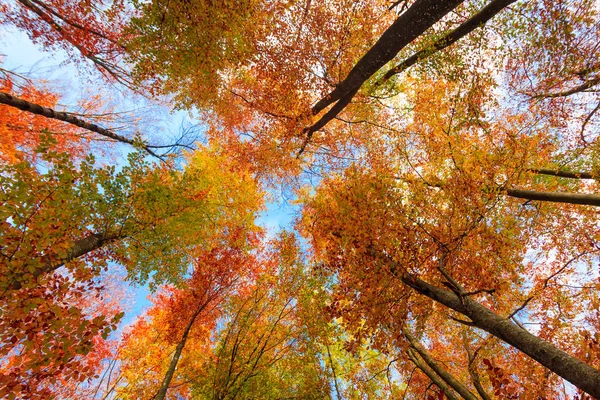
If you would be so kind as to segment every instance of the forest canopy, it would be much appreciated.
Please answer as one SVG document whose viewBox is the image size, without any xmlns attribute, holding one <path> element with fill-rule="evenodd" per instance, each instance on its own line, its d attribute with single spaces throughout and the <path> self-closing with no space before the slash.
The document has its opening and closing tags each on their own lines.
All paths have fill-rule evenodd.
<svg viewBox="0 0 600 400">
<path fill-rule="evenodd" d="M 600 10 L 596 0 L 318 0 L 194 0 L 0 0 L 0 30 L 23 33 L 45 53 L 66 55 L 65 71 L 75 71 L 82 87 L 68 91 L 57 81 L 9 68 L 11 54 L 0 56 L 0 345 L 0 397 L 11 399 L 568 399 L 600 398 Z M 148 104 L 174 113 L 184 111 L 192 123 L 173 136 L 155 129 L 161 114 L 128 108 L 124 104 Z M 264 216 L 280 203 L 295 219 L 280 230 L 269 229 Z M 131 312 L 128 290 L 151 289 L 147 310 Z"/>
</svg>

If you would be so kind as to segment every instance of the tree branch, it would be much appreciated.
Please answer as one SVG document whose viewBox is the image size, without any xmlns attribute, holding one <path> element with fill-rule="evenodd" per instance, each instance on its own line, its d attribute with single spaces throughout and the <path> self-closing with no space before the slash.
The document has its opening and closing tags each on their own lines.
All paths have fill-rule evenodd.
<svg viewBox="0 0 600 400">
<path fill-rule="evenodd" d="M 129 144 L 135 146 L 139 145 L 133 140 L 117 134 L 108 129 L 99 126 L 74 116 L 70 113 L 57 111 L 16 97 L 4 92 L 0 92 L 0 104 L 4 104 L 24 111 L 43 116 L 47 118 L 58 120 L 74 125 L 118 142 Z M 161 159 L 148 145 L 142 143 L 141 148 L 154 157 Z"/>
<path fill-rule="evenodd" d="M 567 171 L 556 169 L 557 170 L 551 169 L 536 169 L 532 168 L 527 171 L 534 173 L 544 175 L 554 176 L 558 177 L 574 179 L 595 179 L 596 176 L 590 173 L 582 172 L 575 172 Z"/>
<path fill-rule="evenodd" d="M 23 273 L 15 277 L 13 281 L 9 284 L 8 289 L 15 290 L 22 288 L 25 276 L 30 274 L 36 280 L 42 275 L 53 271 L 61 267 L 65 264 L 93 251 L 102 247 L 106 244 L 116 240 L 122 239 L 126 237 L 126 235 L 119 233 L 108 232 L 106 233 L 98 233 L 92 234 L 74 242 L 70 249 L 66 252 L 65 256 L 60 258 L 57 262 L 48 263 L 41 267 L 36 268 L 30 273 Z"/>
<path fill-rule="evenodd" d="M 555 373 L 587 393 L 595 397 L 600 397 L 600 371 L 592 367 L 525 330 L 468 297 L 461 298 L 451 291 L 434 286 L 410 274 L 403 274 L 400 278 L 403 282 L 416 291 L 470 318 L 475 326 L 488 332 L 521 351 Z"/>
<path fill-rule="evenodd" d="M 426 363 L 422 361 L 419 356 L 413 348 L 408 348 L 407 353 L 409 358 L 421 371 L 427 375 L 432 382 L 440 389 L 449 400 L 460 400 L 455 395 L 449 385 L 444 382 Z"/>
<path fill-rule="evenodd" d="M 476 396 L 472 393 L 466 387 L 447 371 L 438 364 L 412 334 L 406 326 L 401 329 L 404 335 L 414 350 L 418 353 L 428 366 L 461 396 L 467 400 L 478 400 Z"/>
<path fill-rule="evenodd" d="M 530 190 L 510 189 L 506 189 L 506 193 L 508 196 L 530 200 L 545 201 L 550 202 L 597 206 L 600 207 L 600 195 L 588 194 L 567 193 L 563 192 L 543 192 Z"/>
</svg>

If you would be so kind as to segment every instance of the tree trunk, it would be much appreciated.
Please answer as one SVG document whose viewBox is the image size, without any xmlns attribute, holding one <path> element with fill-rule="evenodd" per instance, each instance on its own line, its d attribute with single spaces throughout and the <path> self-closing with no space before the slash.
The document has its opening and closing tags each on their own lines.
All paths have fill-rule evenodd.
<svg viewBox="0 0 600 400">
<path fill-rule="evenodd" d="M 437 22 L 456 7 L 464 0 L 416 0 L 382 35 L 379 39 L 355 65 L 344 80 L 329 94 L 320 100 L 312 109 L 313 114 L 317 114 L 338 100 L 359 87 L 376 72 L 395 57 L 397 53 Z"/>
<path fill-rule="evenodd" d="M 547 169 L 530 169 L 527 171 L 538 174 L 554 176 L 566 178 L 577 179 L 595 179 L 594 175 L 590 173 L 580 172 L 575 172 L 559 170 Z"/>
<path fill-rule="evenodd" d="M 418 62 L 441 50 L 452 45 L 478 28 L 482 26 L 497 14 L 516 0 L 494 0 L 454 30 L 438 40 L 429 48 L 417 52 L 397 65 L 386 73 L 379 83 L 386 81 L 395 75 L 406 70 Z M 338 101 L 330 110 L 311 126 L 305 129 L 306 139 L 297 155 L 301 155 L 310 141 L 314 132 L 322 128 L 340 113 L 350 102 L 365 81 L 394 57 L 377 66 L 376 70 L 367 69 L 371 74 L 354 82 L 355 86 L 342 94 L 336 93 L 342 91 L 346 81 L 349 81 L 353 73 L 360 74 L 353 69 L 343 82 L 332 92 L 314 106 L 312 110 L 313 114 L 317 114 L 336 101 Z M 362 59 L 368 60 L 369 55 L 379 43 L 379 40 Z M 405 42 L 401 39 L 395 39 L 404 47 L 413 40 Z M 430 6 L 415 3 L 409 11 L 417 6 L 425 8 Z M 402 37 L 412 37 L 410 33 L 402 31 Z M 384 54 L 382 47 L 386 45 L 384 41 L 377 50 Z M 403 21 L 406 14 L 403 14 L 396 22 Z M 395 55 L 402 49 L 394 47 Z M 440 16 L 438 11 L 434 16 Z M 394 26 L 393 24 L 384 35 Z M 415 14 L 421 12 L 417 10 Z"/>
<path fill-rule="evenodd" d="M 484 330 L 488 332 L 521 351 L 540 363 L 545 367 L 568 381 L 585 392 L 600 399 L 600 371 L 590 366 L 532 334 L 471 299 L 469 296 L 460 296 L 453 292 L 431 285 L 426 282 L 406 273 L 401 278 L 403 282 L 420 293 L 470 318 L 474 326 Z"/>
<path fill-rule="evenodd" d="M 427 364 L 420 359 L 418 355 L 413 348 L 408 348 L 407 353 L 409 358 L 422 372 L 426 374 L 429 378 L 444 394 L 449 400 L 459 400 L 454 394 L 451 388 L 436 373 L 429 368 Z"/>
<path fill-rule="evenodd" d="M 557 192 L 544 192 L 528 190 L 511 189 L 507 189 L 506 193 L 508 196 L 530 200 L 544 201 L 560 203 L 564 203 L 585 205 L 600 206 L 600 195 Z"/>
<path fill-rule="evenodd" d="M 197 317 L 208 304 L 211 300 L 209 299 L 199 306 L 195 313 L 193 314 L 184 330 L 182 337 L 176 348 L 168 369 L 164 377 L 160 387 L 153 399 L 156 400 L 164 400 L 175 372 L 178 363 L 192 327 Z"/>
<path fill-rule="evenodd" d="M 462 397 L 467 400 L 478 400 L 476 396 L 468 390 L 468 388 L 461 383 L 435 361 L 427 351 L 417 340 L 408 329 L 405 325 L 403 328 L 403 333 L 411 346 L 421 357 L 430 368 L 438 375 Z"/>
<path fill-rule="evenodd" d="M 65 264 L 86 254 L 103 247 L 106 243 L 127 237 L 126 235 L 108 232 L 109 233 L 98 233 L 87 236 L 74 242 L 72 247 L 67 251 L 66 255 L 57 262 L 53 263 L 49 263 L 42 267 L 37 268 L 31 273 L 34 279 L 36 279 L 42 275 L 53 271 L 61 267 Z M 13 290 L 19 290 L 22 286 L 22 282 L 26 274 L 21 274 L 20 279 L 9 284 L 9 288 Z"/>
<path fill-rule="evenodd" d="M 476 354 L 474 354 L 470 351 L 468 343 L 464 344 L 468 355 L 468 370 L 471 377 L 473 383 L 478 393 L 483 400 L 492 400 L 482 386 L 479 374 L 477 370 L 476 359 Z"/>
<path fill-rule="evenodd" d="M 388 80 L 393 76 L 404 71 L 421 60 L 426 58 L 433 54 L 450 46 L 479 27 L 483 27 L 488 21 L 509 5 L 517 0 L 493 0 L 478 12 L 454 30 L 437 40 L 430 48 L 419 51 L 403 61 L 385 74 L 381 82 Z"/>
</svg>

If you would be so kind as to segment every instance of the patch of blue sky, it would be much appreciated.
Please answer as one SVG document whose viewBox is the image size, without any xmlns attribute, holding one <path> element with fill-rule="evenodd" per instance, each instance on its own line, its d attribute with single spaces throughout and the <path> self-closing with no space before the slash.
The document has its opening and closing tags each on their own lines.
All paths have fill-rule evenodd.
<svg viewBox="0 0 600 400">
<path fill-rule="evenodd" d="M 60 49 L 45 51 L 33 43 L 24 32 L 5 26 L 0 26 L 0 68 L 17 73 L 37 83 L 50 83 L 52 90 L 60 94 L 60 108 L 70 112 L 85 113 L 85 109 L 81 107 L 82 101 L 88 100 L 95 96 L 100 96 L 102 108 L 93 111 L 96 123 L 129 138 L 139 135 L 150 145 L 169 145 L 182 138 L 184 145 L 192 145 L 197 141 L 204 141 L 202 126 L 192 119 L 188 111 L 172 111 L 164 105 L 170 103 L 166 99 L 161 103 L 150 100 L 121 87 L 110 84 L 103 79 L 98 71 L 85 59 L 80 60 L 80 66 L 71 61 L 68 54 Z M 109 152 L 99 150 L 107 147 L 101 143 L 93 148 L 94 152 L 103 163 L 120 164 L 133 149 L 130 145 L 115 144 Z M 112 120 L 102 117 L 103 113 L 112 114 Z M 161 154 L 169 148 L 159 148 L 156 152 Z"/>
<path fill-rule="evenodd" d="M 292 230 L 294 222 L 299 212 L 299 207 L 297 204 L 293 204 L 291 201 L 280 196 L 268 203 L 265 211 L 258 216 L 257 223 L 262 226 L 267 230 L 267 237 L 272 238 L 278 233 L 283 230 Z"/>
<path fill-rule="evenodd" d="M 60 51 L 49 53 L 41 51 L 28 37 L 24 32 L 7 26 L 0 25 L 0 53 L 3 59 L 3 68 L 27 75 L 34 75 L 53 80 L 57 79 L 61 80 L 69 76 L 73 75 L 74 70 L 70 70 L 65 63 L 67 59 L 66 53 Z"/>
</svg>

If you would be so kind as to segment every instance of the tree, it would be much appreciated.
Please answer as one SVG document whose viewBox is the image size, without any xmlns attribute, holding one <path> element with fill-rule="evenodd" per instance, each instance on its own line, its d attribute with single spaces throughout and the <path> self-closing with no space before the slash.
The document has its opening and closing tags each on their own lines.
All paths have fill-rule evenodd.
<svg viewBox="0 0 600 400">
<path fill-rule="evenodd" d="M 220 49 L 198 47 L 193 40 L 213 32 L 204 28 L 200 34 L 179 34 L 189 28 L 180 21 L 178 25 L 160 17 L 162 11 L 154 6 L 134 23 L 140 38 L 137 43 L 142 43 L 147 32 L 171 32 L 164 36 L 177 38 L 168 49 L 158 46 L 140 46 L 141 56 L 136 57 L 137 69 L 151 72 L 150 76 L 160 77 L 163 72 L 172 79 L 164 90 L 175 94 L 181 106 L 195 105 L 206 111 L 207 121 L 213 127 L 209 132 L 268 170 L 298 171 L 297 162 L 292 159 L 304 151 L 316 132 L 321 131 L 344 110 L 369 78 L 405 51 L 413 51 L 410 43 L 438 22 L 442 29 L 453 24 L 460 26 L 433 43 L 434 53 L 466 36 L 482 23 L 486 23 L 511 2 L 493 1 L 469 19 L 459 18 L 459 25 L 449 14 L 461 1 L 434 2 L 417 1 L 397 16 L 387 4 L 370 2 L 332 2 L 317 6 L 309 1 L 288 4 L 269 11 L 286 17 L 278 19 L 278 28 L 269 32 L 263 28 L 263 10 L 256 4 L 241 5 L 239 12 L 255 13 L 253 29 L 249 33 L 245 24 L 232 23 L 227 29 L 241 29 L 239 35 L 242 39 L 223 47 L 228 51 L 244 51 L 244 56 L 235 60 L 242 65 L 206 65 L 205 59 L 228 60 L 219 56 Z M 346 132 L 335 134 L 328 132 L 317 140 L 316 147 L 323 147 L 331 157 L 325 157 L 327 161 L 343 156 Z M 203 13 L 230 14 L 216 6 L 190 10 L 179 3 L 171 3 L 177 16 L 180 9 L 190 18 L 203 20 Z M 432 54 L 429 42 L 424 41 L 411 58 L 397 72 Z M 163 68 L 155 68 L 154 60 L 179 54 Z M 219 90 L 196 90 L 217 77 Z M 251 140 L 237 141 L 240 135 Z M 315 161 L 313 153 L 307 161 Z M 468 13 L 473 7 L 464 6 Z M 205 74 L 214 77 L 205 80 Z M 209 57 L 202 53 L 204 48 Z"/>
<path fill-rule="evenodd" d="M 80 300 L 88 296 L 100 296 L 102 290 L 96 279 L 100 272 L 107 269 L 109 260 L 126 266 L 129 280 L 143 284 L 151 275 L 154 286 L 166 282 L 178 282 L 188 270 L 189 249 L 199 247 L 209 249 L 223 245 L 222 233 L 226 231 L 233 233 L 234 229 L 253 232 L 253 212 L 260 207 L 260 195 L 252 178 L 236 166 L 208 153 L 197 153 L 191 158 L 185 172 L 174 171 L 166 167 L 153 167 L 134 154 L 130 157 L 131 165 L 116 173 L 113 167 L 95 168 L 93 158 L 86 159 L 76 168 L 66 154 L 49 152 L 42 157 L 48 163 L 48 170 L 42 174 L 26 161 L 2 167 L 3 192 L 2 273 L 2 349 L 3 357 L 13 357 L 5 372 L 3 387 L 15 392 L 13 381 L 20 382 L 32 371 L 42 379 L 64 372 L 65 365 L 77 371 L 77 365 L 68 363 L 78 354 L 88 354 L 96 337 L 108 335 L 123 314 L 93 315 Z M 214 173 L 216 165 L 220 166 L 219 173 Z"/>
<path fill-rule="evenodd" d="M 231 297 L 225 306 L 224 328 L 218 333 L 219 339 L 214 349 L 214 357 L 208 367 L 208 379 L 196 378 L 197 382 L 193 388 L 194 395 L 204 398 L 220 399 L 261 397 L 266 398 L 277 398 L 293 396 L 316 398 L 323 396 L 326 387 L 320 375 L 322 371 L 307 332 L 310 321 L 303 320 L 301 313 L 307 293 L 318 293 L 317 282 L 303 271 L 304 266 L 299 262 L 297 245 L 292 237 L 283 235 L 278 243 L 273 241 L 265 251 L 261 273 L 249 288 Z"/>
<path fill-rule="evenodd" d="M 166 386 L 163 377 L 172 377 L 167 396 L 218 399 L 241 398 L 278 398 L 292 396 L 307 398 L 321 398 L 336 390 L 338 398 L 352 398 L 365 393 L 391 394 L 393 382 L 389 360 L 376 351 L 359 347 L 360 354 L 351 354 L 344 349 L 344 333 L 339 325 L 331 325 L 315 311 L 325 306 L 327 296 L 322 277 L 301 263 L 299 250 L 290 234 L 284 234 L 278 239 L 260 245 L 256 250 L 231 264 L 232 259 L 207 254 L 212 261 L 203 267 L 200 261 L 196 266 L 215 276 L 226 266 L 236 282 L 197 315 L 200 306 L 208 304 L 194 295 L 212 290 L 214 284 L 198 280 L 172 296 L 160 297 L 149 313 L 150 319 L 140 318 L 125 341 L 120 354 L 122 382 L 117 390 L 119 397 L 129 398 L 152 397 L 159 398 L 161 389 Z M 176 369 L 172 368 L 177 355 L 181 355 Z M 179 334 L 171 334 L 175 328 Z"/>
<path fill-rule="evenodd" d="M 161 400 L 165 398 L 179 360 L 191 331 L 199 316 L 209 311 L 209 307 L 214 310 L 227 294 L 235 289 L 243 290 L 244 280 L 250 279 L 254 273 L 252 259 L 239 249 L 234 248 L 230 249 L 222 247 L 214 250 L 209 254 L 204 254 L 197 258 L 197 263 L 192 276 L 188 285 L 191 290 L 181 291 L 171 298 L 173 306 L 182 308 L 178 310 L 169 310 L 171 314 L 186 322 L 177 324 L 183 327 L 183 331 L 163 380 L 157 393 L 154 397 L 157 400 Z M 207 333 L 207 323 L 203 323 L 202 326 Z M 175 325 L 178 321 L 174 317 L 171 324 Z M 252 242 L 257 242 L 256 238 Z"/>
<path fill-rule="evenodd" d="M 572 162 L 594 165 L 597 154 L 590 143 L 563 140 L 554 136 L 557 130 L 567 136 L 566 121 L 575 119 L 567 115 L 564 120 L 549 117 L 550 108 L 534 108 L 543 112 L 541 119 L 529 109 L 524 112 L 509 108 L 491 113 L 483 105 L 501 106 L 489 95 L 491 80 L 478 80 L 469 74 L 470 87 L 437 71 L 437 82 L 426 81 L 432 71 L 419 72 L 419 84 L 407 91 L 411 121 L 398 130 L 390 130 L 383 139 L 379 158 L 366 149 L 361 158 L 344 176 L 324 180 L 323 191 L 315 197 L 316 209 L 307 209 L 306 231 L 340 281 L 340 293 L 353 293 L 354 299 L 348 304 L 340 302 L 339 311 L 352 324 L 358 325 L 362 318 L 373 319 L 373 325 L 368 325 L 365 335 L 394 335 L 381 327 L 386 310 L 372 303 L 375 298 L 378 305 L 388 289 L 385 282 L 395 289 L 394 277 L 412 287 L 416 276 L 449 286 L 459 302 L 464 303 L 473 295 L 486 296 L 485 302 L 498 311 L 504 301 L 514 301 L 515 305 L 507 308 L 504 315 L 514 316 L 513 310 L 522 311 L 520 295 L 511 300 L 509 294 L 518 293 L 524 279 L 536 282 L 535 298 L 542 303 L 536 313 L 542 320 L 542 336 L 547 339 L 560 337 L 560 345 L 569 347 L 573 344 L 549 315 L 573 315 L 586 312 L 574 306 L 567 298 L 575 293 L 564 286 L 568 278 L 588 280 L 576 271 L 575 265 L 592 265 L 593 258 L 584 258 L 597 251 L 594 225 L 574 223 L 575 214 L 588 221 L 595 210 L 511 203 L 502 199 L 504 194 L 535 200 L 558 201 L 547 194 L 510 187 L 520 181 L 538 187 L 589 190 L 595 186 L 566 181 L 543 179 L 538 174 L 548 165 Z M 571 358 L 574 363 L 587 370 L 569 378 L 590 393 L 596 393 L 597 371 Z M 400 315 L 386 325 L 393 332 L 407 312 L 411 319 L 432 318 L 427 312 L 415 310 L 411 303 L 399 305 L 390 292 L 390 303 L 397 305 Z M 596 35 L 595 29 L 583 29 L 590 19 L 569 20 L 572 25 L 582 25 L 578 39 L 584 44 Z M 560 5 L 552 11 L 569 19 L 573 10 L 581 16 L 583 9 Z M 527 251 L 532 248 L 539 249 L 536 263 L 527 262 Z M 576 294 L 579 298 L 594 299 L 594 295 L 584 290 Z M 560 200 L 577 204 L 576 197 L 565 194 Z M 578 173 L 558 171 L 553 175 L 577 177 Z M 588 246 L 576 242 L 575 237 L 589 237 Z M 453 81 L 459 85 L 449 90 L 440 86 Z M 499 293 L 503 285 L 511 286 L 512 293 Z M 472 320 L 460 319 L 462 323 L 483 327 Z M 559 238 L 550 233 L 559 226 L 562 234 Z M 422 287 L 416 291 L 425 295 L 432 294 Z M 552 262 L 548 254 L 556 255 L 560 262 Z M 410 91 L 421 94 L 412 102 Z M 594 115 L 587 112 L 581 120 L 586 124 L 587 117 Z M 533 207 L 536 213 L 528 215 L 527 207 Z M 567 41 L 571 44 L 578 35 L 573 34 Z M 445 256 L 448 264 L 439 266 Z M 539 342 L 536 351 L 545 346 Z M 519 237 L 522 243 L 511 242 Z M 524 331 L 515 325 L 517 333 Z M 463 260 L 459 253 L 469 256 Z M 324 194 L 331 189 L 335 194 Z"/>
<path fill-rule="evenodd" d="M 519 294 L 519 275 L 530 276 L 534 282 L 540 282 L 534 298 L 543 303 L 555 298 L 563 312 L 575 312 L 559 285 L 550 287 L 549 282 L 555 278 L 567 283 L 569 276 L 577 277 L 574 262 L 592 262 L 587 251 L 580 253 L 563 228 L 563 244 L 542 239 L 542 243 L 554 251 L 558 259 L 573 258 L 563 266 L 543 259 L 530 271 L 522 270 L 523 262 L 518 260 L 528 247 L 526 242 L 520 244 L 511 241 L 534 236 L 525 223 L 543 223 L 539 210 L 528 219 L 523 211 L 513 223 L 507 225 L 507 216 L 517 213 L 499 212 L 493 210 L 505 204 L 492 202 L 470 219 L 461 220 L 467 213 L 456 209 L 473 206 L 463 192 L 453 203 L 446 197 L 439 198 L 445 205 L 436 204 L 437 199 L 433 193 L 426 197 L 418 197 L 414 192 L 407 202 L 407 191 L 396 190 L 395 180 L 357 172 L 337 191 L 333 182 L 327 182 L 323 190 L 333 191 L 319 193 L 311 206 L 310 219 L 305 222 L 311 228 L 309 232 L 329 268 L 339 278 L 341 298 L 334 303 L 347 324 L 367 337 L 376 334 L 385 343 L 393 339 L 400 323 L 410 316 L 421 324 L 430 324 L 433 317 L 424 311 L 417 311 L 416 307 L 432 307 L 417 300 L 411 301 L 410 293 L 398 288 L 404 284 L 422 294 L 470 318 L 461 322 L 484 329 L 527 353 L 548 368 L 593 394 L 595 382 L 598 371 L 535 337 L 519 326 L 506 320 L 472 300 L 470 296 L 488 294 L 486 301 L 496 310 L 512 315 L 522 298 Z M 539 351 L 567 360 L 560 366 L 574 364 L 566 370 L 561 370 L 549 360 L 543 360 L 534 354 Z M 510 329 L 518 336 L 526 336 L 536 344 L 527 349 L 525 343 L 518 343 L 506 333 Z M 556 337 L 557 330 L 570 328 L 549 325 L 543 336 Z M 481 322 L 483 318 L 493 318 L 498 330 Z M 435 280 L 438 286 L 425 283 L 423 279 Z M 589 295 L 584 292 L 577 294 L 583 299 Z M 452 290 L 438 288 L 440 283 Z M 442 296 L 451 296 L 453 304 Z M 548 231 L 538 225 L 539 232 Z M 584 227 L 571 226 L 576 231 Z M 523 228 L 524 237 L 518 233 Z M 501 322 L 507 326 L 499 329 Z M 591 249 L 593 255 L 598 249 Z"/>
<path fill-rule="evenodd" d="M 281 264 L 282 258 L 294 256 L 280 254 L 278 249 L 266 248 L 253 239 L 256 248 L 251 253 L 233 248 L 223 248 L 199 255 L 193 275 L 183 289 L 160 295 L 149 313 L 150 320 L 142 318 L 136 324 L 121 350 L 123 385 L 117 389 L 120 396 L 164 398 L 178 395 L 205 398 L 223 398 L 255 396 L 260 390 L 266 397 L 296 390 L 277 382 L 282 379 L 291 384 L 285 374 L 290 373 L 297 377 L 288 363 L 312 373 L 307 379 L 307 394 L 317 389 L 312 380 L 320 380 L 312 369 L 317 361 L 313 360 L 309 366 L 301 366 L 302 351 L 308 351 L 296 340 L 302 340 L 290 330 L 299 329 L 291 300 L 301 285 L 301 275 L 285 275 L 295 286 L 275 286 L 278 280 L 268 277 L 271 273 L 282 274 L 286 267 Z"/>
<path fill-rule="evenodd" d="M 252 274 L 252 259 L 243 248 L 221 248 L 197 254 L 193 274 L 182 289 L 170 288 L 160 293 L 154 300 L 154 306 L 146 318 L 139 318 L 120 349 L 119 359 L 122 363 L 121 374 L 128 386 L 117 388 L 120 396 L 151 397 L 157 399 L 163 399 L 176 393 L 183 395 L 189 392 L 189 384 L 186 380 L 186 375 L 199 374 L 207 374 L 200 362 L 195 359 L 204 352 L 209 351 L 211 331 L 215 329 L 217 321 L 221 313 L 219 306 L 225 295 L 244 285 L 243 281 Z M 144 366 L 151 366 L 147 370 Z"/>
</svg>

